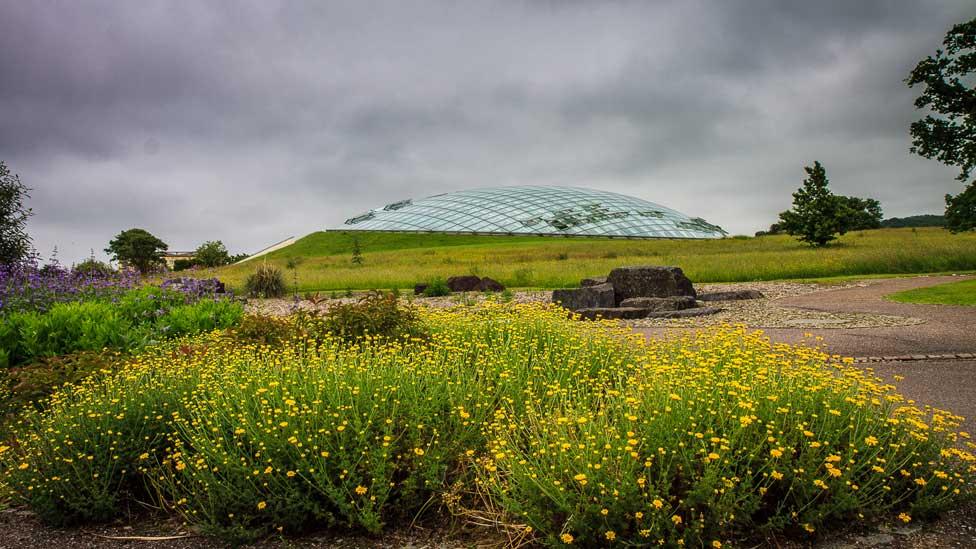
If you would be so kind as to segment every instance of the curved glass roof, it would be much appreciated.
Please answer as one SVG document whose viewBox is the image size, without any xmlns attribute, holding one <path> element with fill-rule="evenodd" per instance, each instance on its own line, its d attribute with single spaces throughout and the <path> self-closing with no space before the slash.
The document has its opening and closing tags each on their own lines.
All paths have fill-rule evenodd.
<svg viewBox="0 0 976 549">
<path fill-rule="evenodd" d="M 392 203 L 346 220 L 343 229 L 370 231 L 421 232 L 598 236 L 641 238 L 720 238 L 728 233 L 700 218 L 692 218 L 669 208 L 637 198 L 610 192 L 583 188 L 548 186 L 516 186 L 474 189 L 436 195 L 416 200 L 410 199 Z"/>
</svg>

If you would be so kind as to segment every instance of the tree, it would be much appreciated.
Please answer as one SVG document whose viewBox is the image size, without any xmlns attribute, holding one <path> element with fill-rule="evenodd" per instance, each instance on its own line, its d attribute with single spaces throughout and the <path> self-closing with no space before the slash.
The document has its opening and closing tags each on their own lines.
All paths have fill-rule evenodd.
<svg viewBox="0 0 976 549">
<path fill-rule="evenodd" d="M 142 273 L 146 273 L 163 263 L 161 253 L 169 248 L 167 244 L 144 229 L 134 228 L 122 232 L 115 237 L 104 251 L 109 254 L 121 264 L 129 265 L 136 268 Z"/>
<path fill-rule="evenodd" d="M 196 250 L 194 256 L 194 261 L 200 265 L 211 268 L 225 265 L 230 262 L 230 256 L 222 241 L 217 241 L 208 241 L 199 246 Z"/>
<path fill-rule="evenodd" d="M 31 239 L 26 230 L 26 223 L 32 212 L 25 204 L 31 190 L 24 185 L 16 174 L 11 174 L 6 165 L 0 160 L 0 264 L 10 264 L 19 262 L 26 258 L 31 252 Z"/>
<path fill-rule="evenodd" d="M 354 265 L 360 265 L 364 262 L 362 252 L 358 238 L 354 238 L 353 241 L 352 257 L 351 260 Z"/>
<path fill-rule="evenodd" d="M 911 124 L 912 152 L 924 157 L 937 159 L 947 165 L 959 167 L 960 172 L 956 179 L 966 182 L 976 165 L 976 90 L 972 85 L 976 70 L 976 18 L 952 27 L 943 40 L 943 48 L 919 62 L 906 80 L 907 86 L 924 85 L 923 93 L 914 102 L 917 109 L 928 109 L 932 113 Z M 946 225 L 954 232 L 973 229 L 976 225 L 976 215 L 972 207 L 964 207 L 972 201 L 964 195 L 975 193 L 971 182 L 962 194 L 956 197 L 946 194 Z"/>
<path fill-rule="evenodd" d="M 824 167 L 816 160 L 814 166 L 804 168 L 809 177 L 803 181 L 803 186 L 793 193 L 793 208 L 779 214 L 782 226 L 787 233 L 812 246 L 823 246 L 835 239 L 837 234 L 845 234 L 846 228 L 842 215 L 846 209 L 842 203 L 828 188 L 829 183 Z"/>
<path fill-rule="evenodd" d="M 883 212 L 880 203 L 876 199 L 868 198 L 863 199 L 851 196 L 836 196 L 842 207 L 841 216 L 846 231 L 877 229 L 881 227 L 883 216 Z"/>
<path fill-rule="evenodd" d="M 963 192 L 955 196 L 946 195 L 947 206 L 945 216 L 945 226 L 953 233 L 976 230 L 976 184 L 970 184 Z"/>
</svg>

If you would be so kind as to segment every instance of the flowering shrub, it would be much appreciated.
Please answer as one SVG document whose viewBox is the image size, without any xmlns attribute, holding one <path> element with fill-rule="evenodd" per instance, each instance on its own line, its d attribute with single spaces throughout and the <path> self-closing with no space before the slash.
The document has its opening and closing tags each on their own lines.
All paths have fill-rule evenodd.
<svg viewBox="0 0 976 549">
<path fill-rule="evenodd" d="M 150 496 L 203 530 L 237 542 L 279 529 L 292 533 L 311 526 L 337 525 L 371 531 L 416 517 L 437 497 L 455 511 L 484 518 L 547 545 L 677 544 L 717 546 L 758 530 L 806 535 L 836 521 L 900 511 L 906 520 L 950 506 L 969 495 L 974 459 L 954 430 L 959 419 L 944 411 L 915 409 L 889 387 L 848 365 L 831 363 L 819 350 L 769 344 L 761 335 L 727 327 L 678 342 L 647 342 L 605 323 L 577 324 L 553 307 L 486 303 L 481 309 L 421 312 L 428 338 L 404 337 L 376 345 L 367 337 L 353 347 L 326 333 L 317 346 L 292 337 L 270 346 L 213 332 L 152 348 L 112 375 L 86 380 L 52 395 L 48 410 L 28 414 L 15 444 L 0 447 L 5 482 L 46 521 L 57 524 L 117 517 L 132 501 Z M 256 333 L 279 333 L 262 327 Z"/>
<path fill-rule="evenodd" d="M 353 303 L 341 303 L 328 308 L 321 320 L 322 329 L 347 342 L 354 342 L 368 336 L 389 339 L 401 339 L 405 337 L 418 337 L 423 335 L 416 309 L 410 306 L 404 306 L 393 293 L 372 292 Z"/>
<path fill-rule="evenodd" d="M 182 293 L 186 295 L 198 298 L 207 297 L 212 297 L 225 293 L 224 284 L 217 278 L 174 277 L 164 280 L 159 286 L 165 290 L 174 290 Z"/>
<path fill-rule="evenodd" d="M 41 267 L 34 261 L 17 264 L 0 264 L 0 316 L 17 311 L 47 311 L 54 303 L 102 299 L 111 299 L 138 285 L 140 281 L 137 274 L 125 272 L 108 272 L 103 270 L 86 268 L 70 270 L 55 264 Z"/>
</svg>

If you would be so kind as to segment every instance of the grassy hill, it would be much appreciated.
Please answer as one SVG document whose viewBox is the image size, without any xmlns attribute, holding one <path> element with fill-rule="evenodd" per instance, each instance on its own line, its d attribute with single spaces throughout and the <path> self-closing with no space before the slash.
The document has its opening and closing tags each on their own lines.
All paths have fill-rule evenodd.
<svg viewBox="0 0 976 549">
<path fill-rule="evenodd" d="M 873 230 L 847 234 L 832 246 L 815 250 L 787 236 L 739 237 L 716 240 L 637 240 L 520 236 L 491 236 L 391 233 L 316 232 L 262 258 L 217 270 L 215 274 L 236 289 L 242 287 L 245 279 L 263 260 L 281 267 L 291 288 L 297 280 L 299 291 L 387 288 L 409 288 L 418 282 L 464 274 L 488 275 L 511 287 L 534 287 L 547 288 L 575 286 L 581 277 L 605 274 L 616 266 L 640 264 L 678 265 L 696 282 L 766 280 L 858 275 L 897 274 L 976 270 L 976 233 L 953 235 L 939 228 Z M 352 263 L 353 238 L 359 239 L 364 261 L 360 266 Z"/>
</svg>

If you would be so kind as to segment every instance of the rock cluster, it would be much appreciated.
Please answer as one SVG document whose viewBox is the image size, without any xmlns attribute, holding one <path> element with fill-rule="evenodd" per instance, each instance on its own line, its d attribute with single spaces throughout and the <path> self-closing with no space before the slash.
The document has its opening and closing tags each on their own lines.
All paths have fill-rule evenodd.
<svg viewBox="0 0 976 549">
<path fill-rule="evenodd" d="M 602 318 L 611 319 L 669 318 L 683 318 L 717 313 L 722 309 L 714 307 L 698 307 L 697 295 L 693 285 L 679 267 L 655 266 L 634 266 L 613 269 L 608 276 L 583 279 L 580 288 L 553 290 L 552 301 L 579 314 L 581 318 L 590 319 Z"/>
</svg>

